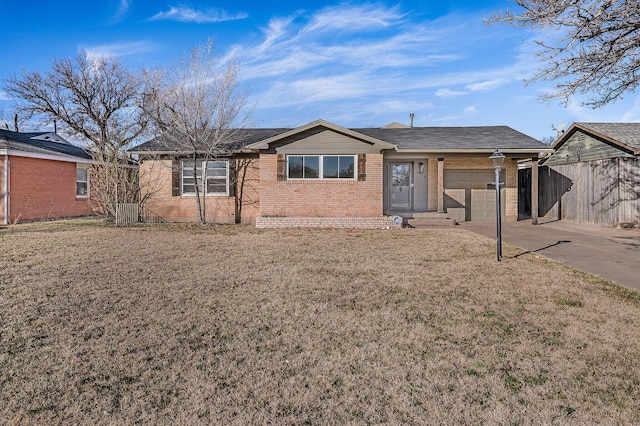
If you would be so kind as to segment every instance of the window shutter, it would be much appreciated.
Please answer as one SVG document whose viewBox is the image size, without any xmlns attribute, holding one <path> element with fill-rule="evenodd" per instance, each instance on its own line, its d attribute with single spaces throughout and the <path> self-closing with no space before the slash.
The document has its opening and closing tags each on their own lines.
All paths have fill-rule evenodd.
<svg viewBox="0 0 640 426">
<path fill-rule="evenodd" d="M 236 192 L 237 180 L 237 160 L 229 160 L 229 171 L 228 192 L 230 197 L 235 197 Z"/>
<path fill-rule="evenodd" d="M 283 154 L 277 154 L 277 180 L 280 181 L 285 181 L 286 179 L 286 162 L 285 155 Z"/>
<path fill-rule="evenodd" d="M 366 181 L 366 154 L 358 154 L 358 181 Z"/>
<path fill-rule="evenodd" d="M 181 160 L 177 159 L 172 159 L 172 196 L 181 196 Z"/>
</svg>

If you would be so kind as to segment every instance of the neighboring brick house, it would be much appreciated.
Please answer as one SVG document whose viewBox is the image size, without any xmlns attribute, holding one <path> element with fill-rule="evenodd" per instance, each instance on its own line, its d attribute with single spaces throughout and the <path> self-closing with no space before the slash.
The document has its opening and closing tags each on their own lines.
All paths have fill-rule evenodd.
<svg viewBox="0 0 640 426">
<path fill-rule="evenodd" d="M 495 214 L 494 172 L 488 157 L 497 147 L 507 158 L 502 176 L 507 177 L 504 191 L 506 217 L 515 219 L 518 211 L 518 160 L 537 158 L 542 153 L 551 151 L 549 147 L 532 138 L 505 126 L 485 127 L 412 127 L 395 124 L 381 128 L 349 129 L 321 120 L 293 129 L 244 129 L 242 140 L 229 155 L 220 155 L 209 167 L 219 180 L 207 183 L 210 220 L 225 223 L 237 222 L 237 199 L 243 202 L 241 221 L 262 226 L 303 223 L 321 226 L 357 226 L 362 223 L 372 227 L 387 223 L 385 216 L 399 215 L 408 218 L 429 214 L 449 216 L 459 220 L 490 220 Z M 191 172 L 185 172 L 186 153 L 177 151 L 168 140 L 161 137 L 145 143 L 131 150 L 131 154 L 140 155 L 140 173 L 154 173 L 159 190 L 150 195 L 146 206 L 156 214 L 170 221 L 194 221 L 196 217 Z M 251 161 L 244 180 L 239 174 L 237 164 L 242 158 Z"/>
<path fill-rule="evenodd" d="M 24 133 L 0 129 L 0 223 L 7 224 L 23 221 L 93 215 L 94 211 L 89 202 L 90 188 L 89 168 L 91 164 L 90 156 L 82 149 L 71 144 L 55 133 L 51 132 L 42 132 Z"/>
</svg>

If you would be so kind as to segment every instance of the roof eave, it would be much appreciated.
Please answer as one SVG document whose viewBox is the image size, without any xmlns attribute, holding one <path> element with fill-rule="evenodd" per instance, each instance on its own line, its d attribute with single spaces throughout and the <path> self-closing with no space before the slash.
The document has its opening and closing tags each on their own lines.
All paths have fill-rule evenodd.
<svg viewBox="0 0 640 426">
<path fill-rule="evenodd" d="M 90 164 L 94 163 L 93 159 L 80 157 L 61 153 L 43 153 L 24 151 L 12 149 L 0 149 L 0 155 L 7 156 L 11 156 L 32 158 L 77 163 Z"/>
<path fill-rule="evenodd" d="M 192 151 L 186 151 L 164 150 L 128 150 L 127 153 L 131 155 L 170 155 L 181 156 L 188 155 L 192 155 L 195 153 Z M 245 149 L 238 149 L 238 150 L 223 152 L 209 152 L 210 155 L 232 155 L 240 153 L 249 153 L 254 151 L 249 151 Z M 205 152 L 198 152 L 195 154 L 200 155 Z"/>
<path fill-rule="evenodd" d="M 320 119 L 310 123 L 271 137 L 264 140 L 247 145 L 246 148 L 254 150 L 269 149 L 269 145 L 272 143 L 316 127 L 322 126 L 334 131 L 378 146 L 381 150 L 386 149 L 395 149 L 396 146 L 387 142 L 341 126 L 334 124 L 322 119 Z"/>
<path fill-rule="evenodd" d="M 640 155 L 640 148 L 636 148 L 619 141 L 608 136 L 583 125 L 578 123 L 573 123 L 572 125 L 561 137 L 553 146 L 554 150 L 556 150 L 560 147 L 576 132 L 580 130 L 592 136 L 603 140 L 619 148 L 630 152 L 636 155 Z"/>
<path fill-rule="evenodd" d="M 402 148 L 397 148 L 397 152 L 408 153 L 435 154 L 451 153 L 464 154 L 482 154 L 486 153 L 490 154 L 494 152 L 495 148 L 462 149 L 414 149 L 410 148 L 406 149 Z M 550 153 L 554 151 L 552 148 L 529 148 L 525 149 L 503 148 L 499 148 L 500 152 L 504 154 L 529 154 Z"/>
</svg>

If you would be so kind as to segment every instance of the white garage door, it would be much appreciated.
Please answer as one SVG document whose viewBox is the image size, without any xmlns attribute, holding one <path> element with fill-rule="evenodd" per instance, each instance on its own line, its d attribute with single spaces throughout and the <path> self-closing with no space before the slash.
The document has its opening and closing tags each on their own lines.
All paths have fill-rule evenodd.
<svg viewBox="0 0 640 426">
<path fill-rule="evenodd" d="M 495 172 L 492 170 L 445 170 L 444 178 L 445 194 L 445 208 L 454 216 L 456 220 L 491 221 L 495 221 L 495 189 L 491 189 L 495 180 Z M 502 210 L 504 214 L 504 200 L 505 192 L 503 188 L 502 192 Z M 464 190 L 464 198 L 462 195 L 462 190 Z"/>
</svg>

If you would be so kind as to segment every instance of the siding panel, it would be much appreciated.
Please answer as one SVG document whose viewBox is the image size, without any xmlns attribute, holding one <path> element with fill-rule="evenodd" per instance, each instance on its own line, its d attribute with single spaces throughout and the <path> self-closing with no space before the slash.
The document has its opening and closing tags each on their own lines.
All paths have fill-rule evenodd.
<svg viewBox="0 0 640 426">
<path fill-rule="evenodd" d="M 544 164 L 549 166 L 555 165 L 576 163 L 602 159 L 622 157 L 633 157 L 633 155 L 621 150 L 621 149 L 608 143 L 595 138 L 580 131 L 577 131 L 561 146 L 557 150 Z"/>
<path fill-rule="evenodd" d="M 370 144 L 332 131 L 327 130 L 317 134 L 312 135 L 304 139 L 277 148 L 278 154 L 308 154 L 312 155 L 331 154 L 356 154 L 379 153 L 379 149 Z"/>
<path fill-rule="evenodd" d="M 579 163 L 555 165 L 542 167 L 540 172 L 539 211 L 540 216 L 553 216 L 576 222 L 606 226 L 617 226 L 622 223 L 631 223 L 640 224 L 640 160 L 636 158 L 613 158 Z"/>
</svg>

